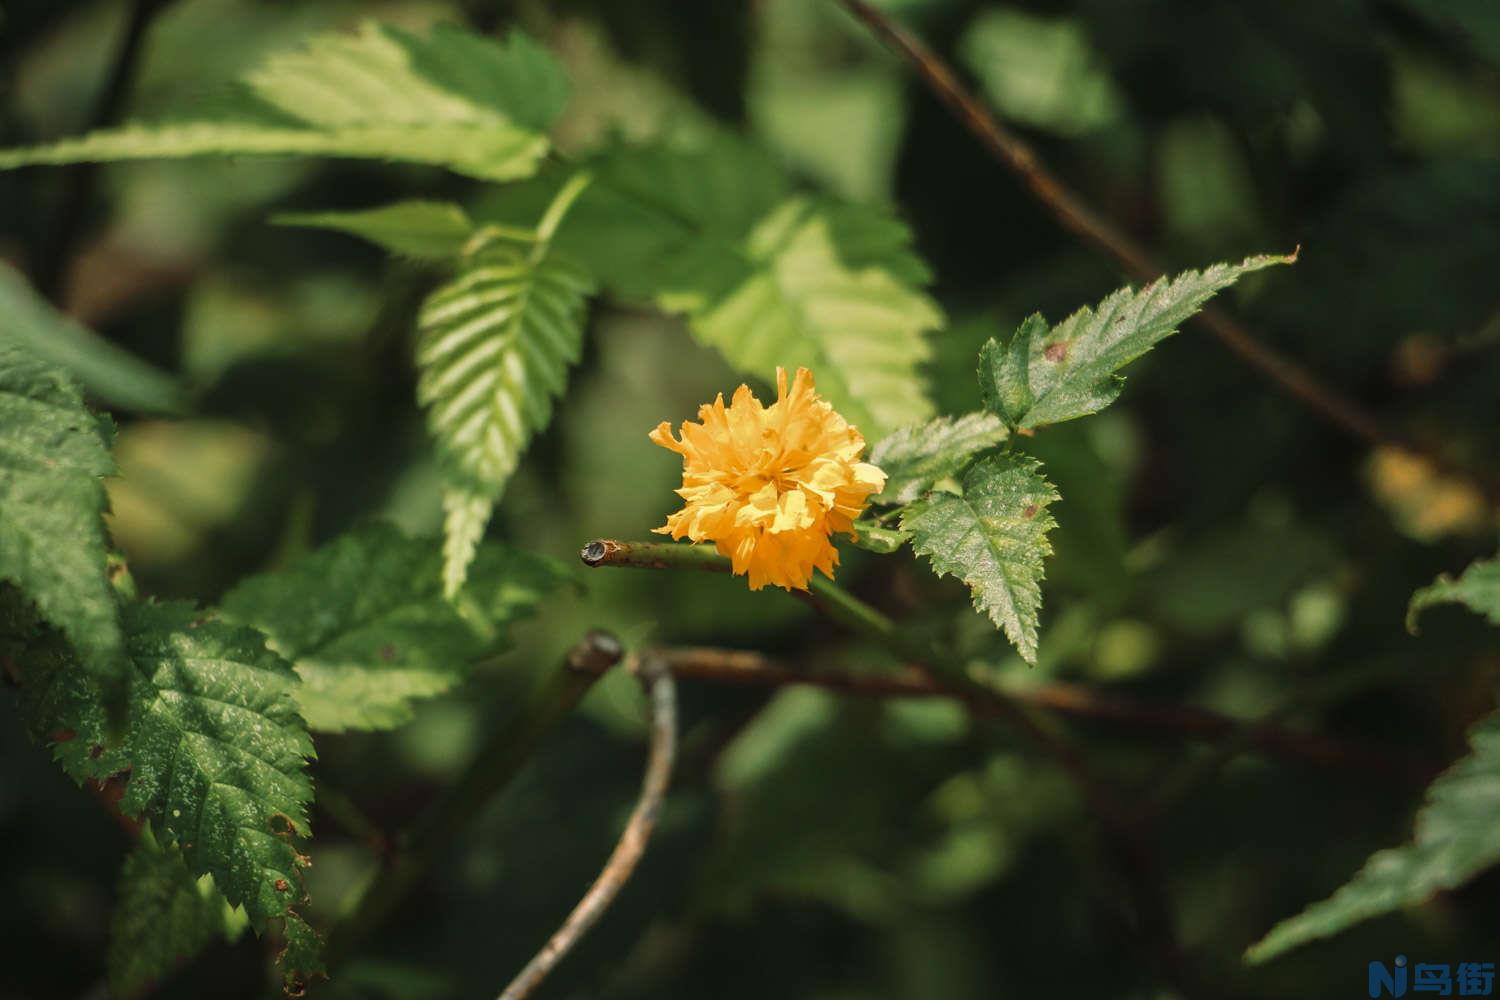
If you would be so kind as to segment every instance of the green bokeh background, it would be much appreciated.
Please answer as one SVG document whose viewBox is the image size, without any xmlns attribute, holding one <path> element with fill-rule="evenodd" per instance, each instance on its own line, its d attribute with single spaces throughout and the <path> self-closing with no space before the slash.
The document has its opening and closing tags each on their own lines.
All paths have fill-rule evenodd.
<svg viewBox="0 0 1500 1000">
<path fill-rule="evenodd" d="M 1488 0 L 1066 0 L 1010 5 L 953 0 L 886 0 L 884 7 L 923 33 L 1067 181 L 1176 268 L 1302 246 L 1300 263 L 1247 281 L 1226 303 L 1272 342 L 1393 424 L 1493 470 L 1500 408 L 1500 6 Z M 1203 332 L 1190 329 L 1133 367 L 1123 400 L 1103 416 L 1049 429 L 1028 442 L 1063 493 L 1046 588 L 1040 667 L 1027 669 L 962 597 L 910 559 L 847 551 L 839 579 L 893 615 L 956 636 L 966 655 L 1022 684 L 1064 679 L 1160 703 L 1194 703 L 1250 718 L 1316 687 L 1339 692 L 1294 710 L 1291 720 L 1437 768 L 1463 751 L 1462 731 L 1493 704 L 1500 645 L 1480 620 L 1440 608 L 1414 639 L 1401 626 L 1411 590 L 1494 549 L 1495 515 L 1461 487 L 1341 436 L 1247 370 Z M 1143 947 L 1087 812 L 1063 775 L 1001 726 L 971 723 L 952 705 L 844 701 L 816 692 L 685 687 L 682 767 L 645 866 L 600 927 L 545 987 L 546 997 L 815 998 L 1171 997 Z M 480 199 L 483 186 L 436 171 L 375 164 L 241 160 L 101 168 L 69 253 L 55 251 L 78 175 L 53 169 L 0 174 L 0 256 L 37 275 L 67 260 L 64 302 L 91 326 L 198 388 L 201 409 L 178 423 L 121 416 L 112 527 L 144 593 L 213 600 L 245 573 L 280 564 L 371 515 L 435 534 L 441 486 L 415 403 L 409 350 L 414 309 L 434 278 L 347 237 L 269 226 L 271 212 L 371 206 L 408 196 Z M 471 3 L 173 0 L 153 20 L 127 106 L 132 118 L 185 114 L 265 53 L 362 18 L 527 28 L 561 55 L 577 85 L 558 145 L 578 152 L 616 132 L 638 140 L 714 117 L 751 135 L 817 189 L 897 206 L 938 277 L 935 292 L 950 316 L 926 375 L 944 413 L 974 408 L 976 348 L 1038 308 L 1054 321 L 1123 282 L 1109 261 L 1076 243 L 834 4 L 809 0 Z M 1155 831 L 1186 955 L 1220 996 L 1360 997 L 1369 960 L 1500 961 L 1500 874 L 1252 970 L 1238 956 L 1272 924 L 1341 885 L 1371 851 L 1406 839 L 1423 783 L 1403 774 L 1245 757 L 1170 809 Z M 597 870 L 634 797 L 645 749 L 642 700 L 626 676 L 604 682 L 324 996 L 489 997 L 547 937 Z M 520 630 L 514 652 L 398 732 L 320 738 L 316 776 L 391 830 L 417 814 L 586 627 L 604 626 L 630 640 L 747 647 L 829 667 L 884 663 L 785 597 L 726 578 L 579 571 L 583 585 Z M 531 445 L 491 533 L 567 560 L 592 536 L 640 537 L 672 510 L 678 468 L 645 434 L 741 381 L 676 321 L 604 302 L 591 311 L 584 356 L 553 425 Z M 10 701 L 0 697 L 0 999 L 101 996 L 105 929 L 127 836 L 25 740 Z M 8 0 L 0 8 L 0 143 L 38 143 L 85 129 L 129 5 Z M 1098 770 L 1135 800 L 1204 749 L 1154 729 L 1070 723 Z M 377 859 L 319 807 L 309 880 L 312 921 L 325 926 L 354 900 Z M 195 958 L 158 992 L 163 997 L 260 996 L 265 947 L 249 937 Z"/>
</svg>

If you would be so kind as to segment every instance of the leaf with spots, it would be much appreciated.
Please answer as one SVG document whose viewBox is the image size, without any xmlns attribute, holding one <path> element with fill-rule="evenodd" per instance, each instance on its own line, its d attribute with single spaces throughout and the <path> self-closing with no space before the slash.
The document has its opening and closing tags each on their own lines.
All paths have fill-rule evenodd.
<svg viewBox="0 0 1500 1000">
<path fill-rule="evenodd" d="M 284 993 L 290 997 L 300 997 L 305 994 L 308 986 L 314 979 L 327 979 L 327 970 L 323 960 L 323 938 L 299 915 L 293 912 L 286 914 L 283 924 L 282 935 L 284 946 L 276 957 L 282 971 Z"/>
<path fill-rule="evenodd" d="M 73 779 L 123 784 L 119 807 L 124 816 L 148 821 L 163 845 L 177 845 L 190 873 L 210 875 L 231 904 L 243 906 L 257 932 L 302 900 L 301 858 L 293 840 L 310 835 L 307 812 L 314 790 L 305 768 L 314 748 L 293 696 L 299 679 L 289 664 L 266 646 L 265 637 L 253 629 L 216 620 L 186 603 L 130 604 L 121 611 L 130 669 L 124 737 L 110 744 L 98 679 L 76 668 L 71 650 L 59 635 L 17 610 L 12 598 L 0 612 L 0 652 L 10 656 L 20 676 L 23 711 L 35 738 L 52 746 L 54 756 Z"/>
<path fill-rule="evenodd" d="M 45 619 L 62 630 L 77 651 L 81 665 L 112 688 L 105 693 L 116 699 L 128 667 L 115 598 L 108 579 L 106 534 L 101 516 L 107 503 L 102 478 L 115 472 L 103 426 L 85 406 L 80 392 L 60 369 L 43 361 L 21 347 L 0 343 L 0 581 L 11 580 L 37 605 Z"/>
<path fill-rule="evenodd" d="M 441 579 L 442 557 L 432 540 L 408 538 L 389 524 L 373 523 L 352 531 L 287 567 L 242 581 L 221 603 L 226 618 L 257 627 L 269 636 L 272 647 L 292 663 L 303 682 L 294 691 L 302 714 L 313 732 L 389 729 L 410 720 L 414 701 L 441 693 L 462 682 L 474 660 L 501 652 L 508 644 L 509 629 L 568 578 L 568 569 L 551 560 L 494 544 L 480 546 L 465 585 L 453 601 L 444 598 Z"/>
<path fill-rule="evenodd" d="M 1034 428 L 1102 411 L 1118 397 L 1125 383 L 1116 372 L 1177 331 L 1177 327 L 1200 309 L 1209 298 L 1244 275 L 1274 265 L 1294 262 L 1295 256 L 1253 256 L 1236 265 L 1217 264 L 1200 271 L 1187 271 L 1171 279 L 1161 278 L 1138 291 L 1127 287 L 1110 294 L 1095 308 L 1084 307 L 1051 329 L 1039 314 L 1028 318 L 1005 345 L 993 337 L 981 350 L 979 364 L 981 394 L 986 406 L 1014 428 Z"/>
<path fill-rule="evenodd" d="M 1045 557 L 1052 552 L 1046 535 L 1056 524 L 1047 506 L 1060 497 L 1041 474 L 1039 462 L 1027 456 L 1008 454 L 975 462 L 962 477 L 962 496 L 937 491 L 903 509 L 900 528 L 909 534 L 914 551 L 928 558 L 938 576 L 956 575 L 969 586 L 975 608 L 987 613 L 1029 663 L 1036 663 L 1038 616 Z"/>
</svg>

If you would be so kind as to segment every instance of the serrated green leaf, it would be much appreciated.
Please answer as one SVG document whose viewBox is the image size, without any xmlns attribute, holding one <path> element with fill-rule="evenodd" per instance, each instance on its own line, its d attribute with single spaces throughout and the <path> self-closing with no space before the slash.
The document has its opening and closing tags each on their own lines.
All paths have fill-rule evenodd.
<svg viewBox="0 0 1500 1000">
<path fill-rule="evenodd" d="M 421 260 L 446 260 L 458 257 L 473 233 L 473 225 L 462 208 L 452 203 L 424 201 L 407 201 L 362 211 L 283 214 L 275 217 L 272 222 L 283 225 L 331 230 L 355 236 L 376 244 L 394 254 Z"/>
<path fill-rule="evenodd" d="M 1446 574 L 1440 576 L 1430 585 L 1414 593 L 1409 604 L 1406 619 L 1407 628 L 1414 635 L 1417 631 L 1417 621 L 1423 611 L 1434 605 L 1448 603 L 1462 604 L 1478 614 L 1484 615 L 1491 624 L 1500 625 L 1500 557 L 1473 562 L 1456 581 Z"/>
<path fill-rule="evenodd" d="M 275 55 L 246 77 L 250 98 L 206 120 L 154 125 L 134 124 L 44 146 L 0 152 L 0 170 L 26 165 L 214 155 L 315 155 L 384 159 L 442 166 L 489 181 L 529 176 L 550 147 L 545 132 L 566 102 L 567 82 L 559 65 L 544 49 L 518 32 L 501 44 L 449 27 L 438 26 L 424 36 L 369 23 L 357 33 L 321 35 L 300 49 Z"/>
<path fill-rule="evenodd" d="M 913 550 L 928 558 L 938 576 L 954 575 L 969 585 L 976 609 L 986 612 L 1029 663 L 1036 663 L 1038 615 L 1045 558 L 1052 552 L 1046 535 L 1056 524 L 1047 506 L 1060 497 L 1040 473 L 1040 463 L 1027 456 L 1013 454 L 979 460 L 963 475 L 963 496 L 937 492 L 903 509 L 900 526 L 910 534 Z"/>
<path fill-rule="evenodd" d="M 246 926 L 235 915 L 210 875 L 196 876 L 189 871 L 178 848 L 158 844 L 148 825 L 121 869 L 117 899 L 111 920 L 107 965 L 110 995 L 123 1000 L 144 994 L 216 938 L 235 941 Z"/>
<path fill-rule="evenodd" d="M 482 546 L 457 602 L 444 599 L 441 554 L 431 540 L 407 538 L 392 526 L 377 523 L 358 528 L 285 568 L 242 581 L 221 603 L 225 617 L 265 631 L 273 648 L 292 663 L 303 682 L 294 691 L 301 713 L 314 732 L 390 729 L 411 719 L 413 701 L 447 691 L 462 681 L 475 658 L 505 649 L 511 624 L 526 615 L 567 577 L 564 569 L 552 560 L 496 545 Z"/>
<path fill-rule="evenodd" d="M 1471 753 L 1435 780 L 1429 788 L 1425 804 L 1417 814 L 1414 840 L 1408 845 L 1375 853 L 1355 877 L 1331 896 L 1278 925 L 1246 952 L 1247 962 L 1260 963 L 1312 940 L 1333 935 L 1356 923 L 1404 906 L 1420 903 L 1440 891 L 1452 889 L 1500 861 L 1500 825 L 1495 821 L 1500 812 L 1500 712 L 1481 721 L 1470 733 Z"/>
<path fill-rule="evenodd" d="M 443 493 L 444 527 L 443 556 L 443 582 L 445 595 L 450 598 L 456 595 L 465 583 L 469 569 L 497 502 L 495 495 L 450 485 Z"/>
<path fill-rule="evenodd" d="M 323 939 L 298 913 L 290 912 L 284 918 L 282 934 L 285 946 L 277 956 L 277 963 L 282 968 L 284 992 L 288 997 L 302 997 L 312 980 L 327 978 L 327 971 L 322 957 Z"/>
<path fill-rule="evenodd" d="M 1123 389 L 1123 379 L 1115 373 L 1171 334 L 1217 292 L 1246 274 L 1277 264 L 1291 263 L 1296 257 L 1265 255 L 1248 258 L 1237 265 L 1217 264 L 1202 271 L 1187 271 L 1171 279 L 1159 279 L 1139 291 L 1127 287 L 1110 294 L 1095 309 L 1083 308 L 1049 330 L 1039 315 L 1027 319 L 1004 347 L 994 338 L 981 350 L 979 378 L 985 404 L 1016 428 L 1033 428 L 1094 413 L 1110 405 Z"/>
<path fill-rule="evenodd" d="M 580 356 L 585 300 L 594 291 L 594 280 L 584 268 L 542 240 L 528 247 L 498 241 L 469 259 L 456 279 L 434 292 L 422 307 L 417 351 L 419 403 L 427 409 L 428 425 L 449 468 L 446 581 L 450 595 L 462 584 L 465 568 L 494 504 L 533 435 L 550 422 L 554 400 L 565 390 L 569 368 Z"/>
<path fill-rule="evenodd" d="M 13 343 L 41 360 L 64 369 L 95 397 L 110 406 L 150 414 L 176 414 L 185 406 L 183 390 L 172 377 L 110 343 L 53 308 L 14 269 L 0 261 L 0 343 Z"/>
<path fill-rule="evenodd" d="M 930 354 L 925 335 L 945 322 L 939 307 L 922 291 L 931 275 L 911 250 L 908 228 L 883 209 L 796 196 L 786 172 L 756 148 L 727 135 L 713 135 L 689 147 L 660 145 L 612 151 L 589 164 L 596 179 L 559 230 L 558 245 L 585 262 L 613 293 L 685 316 L 696 339 L 719 350 L 740 371 L 770 381 L 776 368 L 808 367 L 816 376 L 819 392 L 870 439 L 933 414 L 918 367 Z M 482 214 L 512 223 L 531 213 L 557 181 L 545 178 L 495 197 Z"/>
<path fill-rule="evenodd" d="M 128 671 L 116 602 L 107 576 L 107 545 L 101 516 L 107 502 L 101 478 L 115 472 L 98 420 L 87 409 L 78 390 L 60 370 L 20 348 L 0 343 L 0 581 L 11 580 L 36 603 L 45 618 L 65 632 L 86 668 L 116 687 Z"/>
<path fill-rule="evenodd" d="M 1001 419 L 989 413 L 972 413 L 957 417 L 941 417 L 924 423 L 907 426 L 883 439 L 871 450 L 869 461 L 884 470 L 888 477 L 883 491 L 872 497 L 871 502 L 878 504 L 909 504 L 940 480 L 960 472 L 977 454 L 998 444 L 1008 436 L 1008 430 Z"/>
<path fill-rule="evenodd" d="M 979 356 L 979 370 L 981 402 L 989 411 L 1002 417 L 1011 426 L 1018 426 L 1035 402 L 1028 379 L 1032 340 L 1046 337 L 1048 330 L 1046 322 L 1039 313 L 1025 319 L 1003 348 L 995 337 L 982 344 Z"/>
<path fill-rule="evenodd" d="M 116 746 L 108 742 L 100 682 L 75 667 L 71 650 L 55 635 L 39 631 L 13 637 L 8 651 L 20 671 L 22 705 L 34 738 L 51 744 L 54 756 L 75 781 L 116 779 L 125 785 L 119 807 L 126 816 L 148 820 L 163 844 L 178 844 L 191 873 L 210 874 L 231 904 L 243 906 L 257 932 L 301 900 L 301 860 L 292 838 L 308 835 L 307 809 L 313 790 L 304 768 L 314 749 L 292 697 L 298 679 L 290 665 L 266 647 L 264 636 L 252 629 L 216 621 L 186 603 L 127 605 L 122 615 L 130 664 L 125 732 Z"/>
</svg>

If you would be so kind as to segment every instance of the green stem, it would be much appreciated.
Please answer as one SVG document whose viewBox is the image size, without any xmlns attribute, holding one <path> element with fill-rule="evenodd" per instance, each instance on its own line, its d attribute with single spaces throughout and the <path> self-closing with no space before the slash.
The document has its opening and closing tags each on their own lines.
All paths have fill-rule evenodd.
<svg viewBox="0 0 1500 1000">
<path fill-rule="evenodd" d="M 646 541 L 626 542 L 610 539 L 599 539 L 589 543 L 580 552 L 581 560 L 590 567 L 614 566 L 661 569 L 680 569 L 732 573 L 732 562 L 709 545 Z M 830 579 L 815 575 L 810 582 L 809 591 L 817 608 L 838 624 L 887 643 L 900 642 L 895 622 L 881 612 L 850 594 Z"/>
<path fill-rule="evenodd" d="M 545 245 L 551 241 L 563 219 L 576 200 L 592 181 L 592 174 L 585 170 L 572 175 L 555 196 L 537 226 L 536 237 L 539 245 Z"/>
<path fill-rule="evenodd" d="M 814 575 L 809 586 L 811 601 L 817 609 L 835 623 L 877 641 L 902 657 L 930 666 L 952 684 L 963 690 L 982 692 L 991 699 L 1004 697 L 993 689 L 971 678 L 961 668 L 940 656 L 925 644 L 907 639 L 891 618 L 853 595 L 829 578 Z M 580 552 L 581 560 L 590 567 L 613 566 L 662 569 L 681 569 L 728 573 L 732 571 L 732 562 L 709 545 L 600 539 L 589 543 Z"/>
<path fill-rule="evenodd" d="M 595 682 L 623 657 L 623 648 L 616 637 L 596 630 L 572 648 L 561 667 L 539 684 L 511 724 L 497 727 L 457 781 L 410 830 L 396 839 L 391 858 L 361 899 L 353 915 L 331 930 L 324 960 L 331 970 L 344 961 L 425 875 L 452 840 L 517 775 L 539 745 L 573 709 Z"/>
</svg>

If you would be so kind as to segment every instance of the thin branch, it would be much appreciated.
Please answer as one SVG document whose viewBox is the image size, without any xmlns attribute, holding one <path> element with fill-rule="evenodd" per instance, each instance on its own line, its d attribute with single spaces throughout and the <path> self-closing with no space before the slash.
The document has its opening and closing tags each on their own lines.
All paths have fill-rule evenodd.
<svg viewBox="0 0 1500 1000">
<path fill-rule="evenodd" d="M 689 569 L 720 573 L 731 573 L 732 565 L 729 559 L 719 554 L 712 546 L 648 541 L 622 541 L 610 539 L 595 539 L 580 549 L 580 558 L 585 565 L 595 568 L 605 566 L 662 569 Z M 853 630 L 888 637 L 894 633 L 894 625 L 889 619 L 849 595 L 830 580 L 815 574 L 810 581 L 810 590 L 791 590 L 793 596 L 809 604 L 832 620 Z"/>
<path fill-rule="evenodd" d="M 35 284 L 44 295 L 56 303 L 60 301 L 72 253 L 95 190 L 100 166 L 96 162 L 68 166 L 63 199 L 58 218 L 53 226 L 51 245 L 36 268 Z M 136 0 L 131 5 L 127 20 L 106 79 L 90 115 L 88 130 L 106 127 L 118 121 L 135 78 L 147 28 L 167 0 Z"/>
<path fill-rule="evenodd" d="M 1036 718 L 1034 708 L 999 697 L 994 690 L 968 674 L 963 664 L 944 656 L 940 651 L 908 638 L 891 619 L 823 577 L 814 577 L 812 588 L 821 608 L 837 623 L 882 642 L 902 658 L 910 660 L 933 683 L 947 686 L 959 697 L 989 698 L 993 708 L 1070 776 L 1095 819 L 1109 854 L 1127 888 L 1143 944 L 1152 956 L 1163 979 L 1188 999 L 1209 994 L 1187 964 L 1177 939 L 1170 900 L 1151 841 L 1112 790 L 1096 779 L 1084 758 L 1066 737 Z M 596 540 L 580 552 L 585 564 L 596 567 L 619 566 L 726 571 L 729 561 L 706 547 L 667 543 Z"/>
<path fill-rule="evenodd" d="M 964 86 L 952 69 L 921 40 L 867 0 L 837 0 L 842 6 L 909 64 L 931 92 L 997 161 L 1013 172 L 1063 227 L 1112 258 L 1128 273 L 1145 282 L 1161 277 L 1164 269 L 1148 250 L 1104 219 L 1083 198 L 1048 169 L 1028 143 L 1005 127 L 975 94 Z M 1477 481 L 1491 499 L 1500 497 L 1500 483 L 1454 467 L 1444 456 L 1395 434 L 1368 410 L 1317 379 L 1312 373 L 1273 349 L 1220 308 L 1210 305 L 1194 317 L 1235 355 L 1324 419 L 1368 444 L 1394 447 L 1429 458 L 1443 469 Z"/>
<path fill-rule="evenodd" d="M 879 639 L 914 663 L 896 674 L 875 675 L 799 671 L 752 652 L 700 648 L 663 651 L 680 677 L 762 686 L 803 683 L 857 695 L 881 697 L 954 697 L 987 714 L 1005 714 L 1015 706 L 1148 729 L 1165 730 L 1208 741 L 1218 741 L 1329 766 L 1359 766 L 1400 774 L 1429 775 L 1427 766 L 1370 748 L 1356 747 L 1321 735 L 1288 730 L 1269 720 L 1246 722 L 1195 706 L 1153 705 L 1102 695 L 1083 685 L 1055 682 L 1033 688 L 1003 689 L 973 678 L 961 669 L 950 669 L 940 679 L 921 665 L 933 661 L 933 650 L 911 648 L 898 634 L 894 622 L 827 579 L 816 575 L 811 581 L 811 601 L 837 623 Z M 706 545 L 597 539 L 584 546 L 580 554 L 585 565 L 730 572 L 730 561 Z"/>
<path fill-rule="evenodd" d="M 1100 693 L 1084 685 L 1053 681 L 1035 687 L 994 690 L 984 697 L 974 692 L 959 693 L 937 682 L 930 674 L 913 667 L 881 674 L 802 670 L 752 651 L 699 647 L 677 647 L 656 650 L 679 679 L 761 687 L 804 685 L 856 696 L 911 698 L 959 698 L 978 714 L 994 715 L 996 698 L 1070 717 L 1107 722 L 1134 729 L 1167 732 L 1188 738 L 1218 743 L 1236 753 L 1251 750 L 1319 765 L 1425 777 L 1430 769 L 1406 758 L 1316 734 L 1288 729 L 1271 719 L 1248 722 L 1195 706 L 1152 704 Z"/>
<path fill-rule="evenodd" d="M 561 668 L 543 683 L 509 724 L 498 726 L 453 786 L 411 830 L 397 838 L 385 866 L 362 897 L 353 915 L 332 929 L 325 952 L 325 962 L 330 969 L 345 960 L 416 885 L 453 838 L 513 779 L 543 740 L 566 717 L 598 679 L 620 660 L 624 651 L 618 639 L 606 632 L 592 631 L 569 651 Z"/>
<path fill-rule="evenodd" d="M 502 993 L 499 1000 L 522 1000 L 528 998 L 587 931 L 595 925 L 615 899 L 636 868 L 654 831 L 673 768 L 677 742 L 677 720 L 675 686 L 672 673 L 661 660 L 649 655 L 642 660 L 637 671 L 651 702 L 651 735 L 649 756 L 640 795 L 622 834 L 601 873 L 559 929 Z"/>
</svg>

